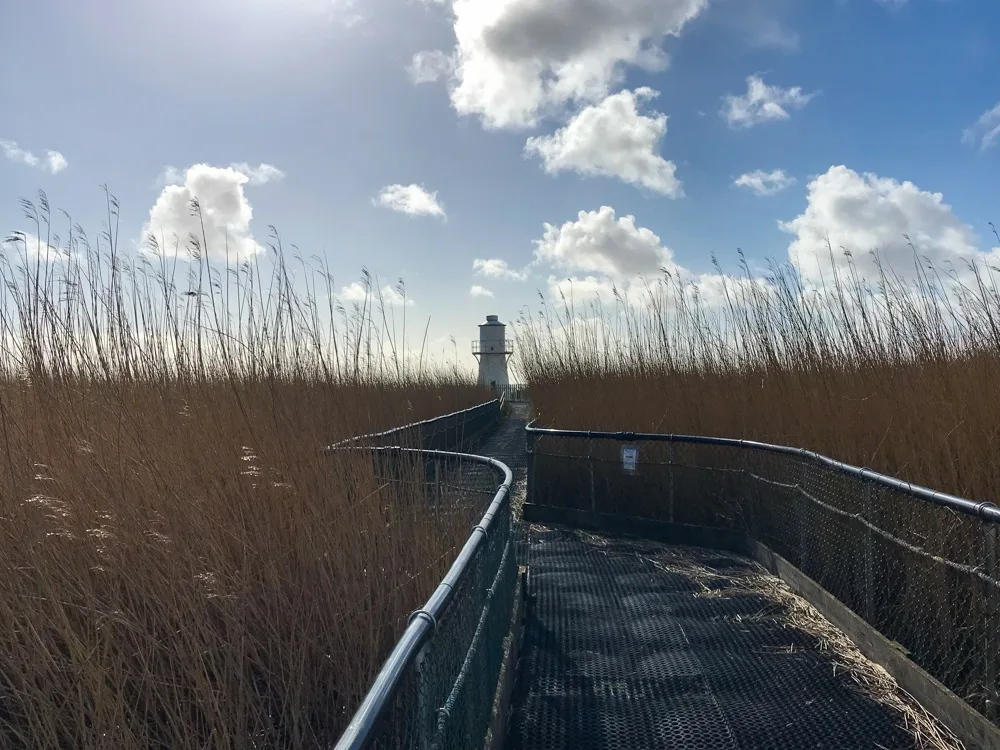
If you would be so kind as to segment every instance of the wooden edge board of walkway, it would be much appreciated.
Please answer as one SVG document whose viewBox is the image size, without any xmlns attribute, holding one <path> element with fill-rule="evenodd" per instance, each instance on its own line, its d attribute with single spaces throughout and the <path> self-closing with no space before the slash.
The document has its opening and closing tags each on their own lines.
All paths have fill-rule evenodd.
<svg viewBox="0 0 1000 750">
<path fill-rule="evenodd" d="M 513 611 L 508 634 L 510 644 L 501 667 L 501 674 L 497 689 L 497 695 L 485 750 L 500 750 L 505 743 L 508 731 L 511 700 L 521 646 L 522 629 L 524 614 L 524 603 L 527 592 L 527 568 L 521 564 L 518 570 L 518 574 Z"/>
<path fill-rule="evenodd" d="M 971 750 L 1000 750 L 1000 729 L 939 681 L 906 656 L 894 642 L 888 639 L 791 563 L 759 542 L 749 541 L 748 546 L 752 558 L 787 584 L 792 591 L 807 601 L 853 642 L 864 656 L 883 667 L 895 680 L 897 684 L 958 737 Z"/>
</svg>

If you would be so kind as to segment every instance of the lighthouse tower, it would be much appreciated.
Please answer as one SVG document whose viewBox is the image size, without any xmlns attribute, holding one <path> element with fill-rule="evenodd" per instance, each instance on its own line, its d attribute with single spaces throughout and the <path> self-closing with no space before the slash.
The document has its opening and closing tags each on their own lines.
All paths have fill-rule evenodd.
<svg viewBox="0 0 1000 750">
<path fill-rule="evenodd" d="M 506 339 L 505 332 L 506 326 L 498 320 L 498 315 L 487 315 L 487 321 L 479 325 L 480 332 L 479 339 L 472 342 L 472 353 L 479 359 L 479 368 L 478 381 L 480 385 L 485 385 L 493 389 L 509 385 L 507 366 L 508 358 L 513 352 L 512 343 Z"/>
</svg>

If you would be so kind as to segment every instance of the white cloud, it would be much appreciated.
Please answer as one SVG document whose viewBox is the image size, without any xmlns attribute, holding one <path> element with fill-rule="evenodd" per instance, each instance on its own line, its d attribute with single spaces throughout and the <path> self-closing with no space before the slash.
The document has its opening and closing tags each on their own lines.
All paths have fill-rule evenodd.
<svg viewBox="0 0 1000 750">
<path fill-rule="evenodd" d="M 396 287 L 387 285 L 382 288 L 381 292 L 382 300 L 387 307 L 396 307 L 404 305 L 411 306 L 416 302 L 410 297 L 404 295 L 403 291 Z"/>
<path fill-rule="evenodd" d="M 783 88 L 766 84 L 759 75 L 752 75 L 747 78 L 747 94 L 740 96 L 729 94 L 725 96 L 721 113 L 731 127 L 741 127 L 748 128 L 768 121 L 785 120 L 790 118 L 789 110 L 802 109 L 817 93 L 804 93 L 800 87 Z"/>
<path fill-rule="evenodd" d="M 974 125 L 966 129 L 963 133 L 963 142 L 971 144 L 978 143 L 980 150 L 984 151 L 1000 143 L 1000 103 L 997 103 L 994 107 L 981 115 Z"/>
<path fill-rule="evenodd" d="M 545 282 L 549 297 L 572 303 L 578 312 L 596 301 L 602 306 L 622 304 L 638 309 L 679 310 L 682 305 L 698 304 L 704 308 L 720 308 L 752 285 L 747 279 L 719 273 L 696 273 L 676 263 L 672 251 L 648 228 L 638 226 L 634 217 L 627 216 L 616 219 L 614 209 L 606 206 L 597 211 L 579 213 L 577 221 L 564 223 L 561 227 L 546 224 L 543 238 L 537 241 L 536 263 L 549 266 L 550 272 Z M 755 279 L 757 291 L 769 289 L 769 282 Z"/>
<path fill-rule="evenodd" d="M 282 180 L 286 174 L 280 169 L 269 164 L 262 163 L 254 167 L 245 162 L 240 162 L 231 164 L 231 168 L 246 175 L 249 179 L 249 184 L 254 185 L 261 185 L 269 182 Z"/>
<path fill-rule="evenodd" d="M 39 162 L 38 157 L 28 151 L 21 149 L 16 142 L 7 140 L 0 140 L 0 148 L 4 153 L 5 157 L 10 160 L 23 163 L 29 166 L 37 166 Z"/>
<path fill-rule="evenodd" d="M 649 273 L 657 273 L 662 267 L 673 268 L 672 251 L 663 245 L 659 237 L 647 228 L 638 227 L 632 215 L 616 218 L 614 208 L 603 206 L 597 211 L 580 211 L 576 221 L 567 221 L 561 227 L 546 223 L 542 239 L 536 241 L 535 260 L 569 271 L 603 274 L 611 278 L 627 278 Z"/>
<path fill-rule="evenodd" d="M 250 180 L 247 175 L 230 167 L 218 167 L 197 163 L 183 173 L 183 184 L 166 184 L 151 210 L 149 219 L 143 229 L 143 236 L 151 234 L 155 237 L 162 252 L 172 255 L 177 247 L 187 250 L 190 237 L 197 238 L 199 244 L 214 257 L 241 260 L 263 252 L 264 248 L 253 239 L 250 230 L 252 208 L 244 193 L 244 185 Z M 198 200 L 202 216 L 200 220 L 191 209 L 194 198 Z M 173 178 L 180 174 L 174 170 Z M 202 221 L 204 225 L 204 238 L 202 234 Z"/>
<path fill-rule="evenodd" d="M 437 199 L 437 192 L 430 192 L 420 185 L 412 184 L 406 186 L 399 184 L 393 184 L 383 188 L 373 202 L 376 205 L 388 208 L 392 210 L 410 215 L 423 215 L 445 217 L 445 212 L 444 208 Z"/>
<path fill-rule="evenodd" d="M 527 270 L 517 270 L 510 267 L 507 261 L 498 258 L 482 259 L 477 258 L 473 262 L 473 270 L 476 274 L 489 277 L 509 280 L 522 281 L 527 278 Z"/>
<path fill-rule="evenodd" d="M 285 177 L 284 171 L 270 164 L 262 163 L 255 168 L 246 162 L 234 162 L 229 165 L 230 168 L 246 176 L 250 185 L 255 186 L 266 184 L 267 182 L 278 181 Z M 157 177 L 156 185 L 160 187 L 171 185 L 183 185 L 186 178 L 185 171 L 172 166 L 166 166 Z"/>
<path fill-rule="evenodd" d="M 20 147 L 17 142 L 0 138 L 0 149 L 6 158 L 12 161 L 19 162 L 31 167 L 39 168 L 47 171 L 54 175 L 67 168 L 68 163 L 62 153 L 54 150 L 47 150 L 44 160 L 31 152 Z"/>
<path fill-rule="evenodd" d="M 362 302 L 369 298 L 371 291 L 368 287 L 360 282 L 353 282 L 352 284 L 342 287 L 341 292 L 341 296 L 345 301 L 354 302 Z"/>
<path fill-rule="evenodd" d="M 475 297 L 485 297 L 490 298 L 494 297 L 494 293 L 490 290 L 478 284 L 474 285 L 470 288 L 470 296 Z"/>
<path fill-rule="evenodd" d="M 707 6 L 707 0 L 454 0 L 452 7 L 456 45 L 451 56 L 456 63 L 451 88 L 451 101 L 458 114 L 479 116 L 486 127 L 515 128 L 534 126 L 541 117 L 558 112 L 568 104 L 601 101 L 624 77 L 624 68 L 630 66 L 659 71 L 667 66 L 667 56 L 660 45 L 667 36 L 675 36 Z"/>
<path fill-rule="evenodd" d="M 797 52 L 800 48 L 800 37 L 797 33 L 784 27 L 781 23 L 774 19 L 770 18 L 756 22 L 750 29 L 749 43 L 754 47 L 766 49 L 774 49 L 788 53 Z"/>
<path fill-rule="evenodd" d="M 745 173 L 736 178 L 733 183 L 735 186 L 748 188 L 758 196 L 768 196 L 776 194 L 784 190 L 796 182 L 795 178 L 785 173 L 782 169 L 776 169 L 767 173 L 759 169 L 752 172 Z"/>
<path fill-rule="evenodd" d="M 62 153 L 52 150 L 46 150 L 46 165 L 51 174 L 55 174 L 67 168 L 68 163 Z"/>
<path fill-rule="evenodd" d="M 368 19 L 357 11 L 358 0 L 298 0 L 298 6 L 304 6 L 308 1 L 324 17 L 327 23 L 338 25 L 346 29 L 350 29 Z"/>
<path fill-rule="evenodd" d="M 720 309 L 730 300 L 737 300 L 748 291 L 767 292 L 770 288 L 767 282 L 761 279 L 750 279 L 715 273 L 694 274 L 687 269 L 675 265 L 670 271 L 670 278 L 660 275 L 641 278 L 636 277 L 613 280 L 606 277 L 589 275 L 566 278 L 548 276 L 547 287 L 550 297 L 564 299 L 578 309 L 596 300 L 605 306 L 615 300 L 624 305 L 638 310 L 667 309 L 678 310 L 682 301 L 690 305 L 696 302 L 704 308 Z"/>
<path fill-rule="evenodd" d="M 877 251 L 880 261 L 902 279 L 912 279 L 915 271 L 914 264 L 929 262 L 946 272 L 953 271 L 960 276 L 968 274 L 968 262 L 996 263 L 1000 250 L 984 252 L 977 249 L 975 233 L 954 215 L 941 194 L 924 191 L 909 181 L 901 182 L 869 173 L 860 174 L 842 165 L 833 167 L 809 182 L 807 207 L 803 213 L 791 221 L 778 223 L 781 229 L 796 236 L 788 248 L 789 257 L 807 282 L 818 283 L 824 278 L 829 282 L 833 268 L 844 272 L 852 260 L 860 277 L 873 281 L 878 280 L 878 269 L 870 251 Z M 904 235 L 909 237 L 917 253 L 917 257 Z M 845 257 L 844 248 L 851 253 L 851 258 Z M 833 249 L 832 258 L 828 243 Z"/>
<path fill-rule="evenodd" d="M 593 300 L 599 300 L 603 303 L 609 303 L 615 296 L 615 291 L 620 288 L 614 282 L 607 278 L 590 275 L 581 277 L 577 276 L 566 278 L 550 275 L 547 280 L 547 289 L 550 297 L 563 299 L 576 305 L 585 304 Z"/>
<path fill-rule="evenodd" d="M 597 175 L 615 177 L 634 185 L 640 185 L 656 192 L 675 198 L 683 195 L 674 162 L 666 160 L 658 153 L 660 143 L 667 130 L 667 115 L 660 113 L 640 114 L 639 106 L 659 95 L 650 88 L 640 88 L 634 91 L 622 91 L 607 97 L 598 104 L 584 108 L 571 119 L 568 124 L 551 135 L 528 138 L 525 147 L 525 153 L 540 155 L 547 173 L 571 170 L 584 175 Z"/>
<path fill-rule="evenodd" d="M 379 301 L 379 292 L 371 289 L 361 282 L 353 282 L 352 284 L 342 287 L 341 292 L 342 299 L 349 302 L 363 302 L 367 299 L 377 305 Z M 406 307 L 414 305 L 414 299 L 404 296 L 400 290 L 390 285 L 384 285 L 381 290 L 382 301 L 386 307 L 395 307 L 402 306 L 405 300 Z"/>
<path fill-rule="evenodd" d="M 68 259 L 73 255 L 66 247 L 57 247 L 46 242 L 33 233 L 15 232 L 0 240 L 0 245 L 6 252 L 11 252 L 31 258 L 40 258 L 44 260 L 56 261 Z"/>
<path fill-rule="evenodd" d="M 443 79 L 450 75 L 454 68 L 454 62 L 451 57 L 439 50 L 424 50 L 414 55 L 410 64 L 407 68 L 407 72 L 415 84 L 431 83 Z"/>
<path fill-rule="evenodd" d="M 184 170 L 180 170 L 173 166 L 166 166 L 157 177 L 156 184 L 159 188 L 169 185 L 183 185 L 185 178 Z"/>
</svg>

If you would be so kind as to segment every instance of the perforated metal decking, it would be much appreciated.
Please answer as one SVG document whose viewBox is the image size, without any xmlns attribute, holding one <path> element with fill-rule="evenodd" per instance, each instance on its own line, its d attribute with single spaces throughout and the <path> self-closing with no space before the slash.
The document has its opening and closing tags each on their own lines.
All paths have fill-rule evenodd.
<svg viewBox="0 0 1000 750">
<path fill-rule="evenodd" d="M 762 750 L 833 748 L 838 750 L 917 747 L 902 725 L 902 714 L 872 699 L 835 664 L 835 656 L 821 649 L 818 637 L 791 625 L 780 599 L 754 593 L 739 581 L 764 576 L 749 560 L 729 553 L 594 536 L 575 531 L 533 527 L 527 530 L 528 596 L 524 634 L 507 745 L 511 750 L 614 748 L 668 748 Z"/>
</svg>

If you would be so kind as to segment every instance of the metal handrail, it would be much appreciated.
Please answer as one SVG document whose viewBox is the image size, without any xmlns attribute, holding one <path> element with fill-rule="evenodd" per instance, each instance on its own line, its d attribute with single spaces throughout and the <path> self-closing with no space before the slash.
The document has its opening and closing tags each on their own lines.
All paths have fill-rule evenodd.
<svg viewBox="0 0 1000 750">
<path fill-rule="evenodd" d="M 845 463 L 810 450 L 749 440 L 677 434 L 568 430 L 534 427 L 537 419 L 532 421 L 525 427 L 528 434 L 570 438 L 608 439 L 633 442 L 667 442 L 747 448 L 810 459 L 840 472 L 910 494 L 919 499 L 994 523 L 1000 523 L 1000 507 L 991 502 L 978 502 L 914 484 L 865 468 Z"/>
<path fill-rule="evenodd" d="M 321 448 L 321 452 L 326 452 L 340 448 L 348 444 L 387 436 L 399 432 L 412 429 L 451 418 L 460 416 L 485 407 L 494 403 L 499 399 L 492 400 L 461 410 L 439 416 L 433 417 L 392 428 L 380 432 L 351 437 Z"/>
<path fill-rule="evenodd" d="M 379 447 L 347 446 L 336 450 L 369 450 L 377 452 L 392 451 L 467 460 L 487 465 L 503 474 L 504 478 L 486 512 L 476 526 L 447 573 L 423 607 L 410 614 L 408 626 L 385 662 L 363 701 L 333 750 L 361 750 L 371 741 L 385 712 L 391 704 L 403 682 L 404 677 L 425 644 L 432 638 L 438 622 L 446 612 L 455 593 L 489 534 L 493 520 L 509 497 L 513 476 L 511 469 L 504 463 L 485 456 L 446 451 L 393 447 Z"/>
</svg>

